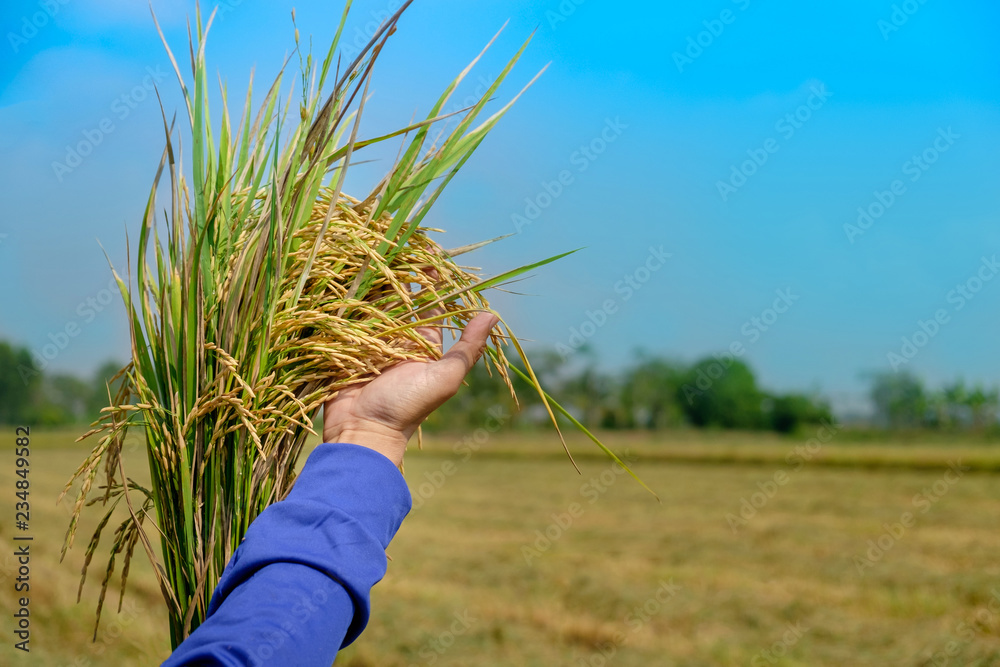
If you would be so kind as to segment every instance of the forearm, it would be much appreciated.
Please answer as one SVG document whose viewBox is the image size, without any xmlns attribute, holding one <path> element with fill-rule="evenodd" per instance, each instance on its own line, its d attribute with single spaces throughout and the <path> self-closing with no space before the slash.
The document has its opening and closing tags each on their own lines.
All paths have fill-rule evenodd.
<svg viewBox="0 0 1000 667">
<path fill-rule="evenodd" d="M 375 451 L 354 445 L 324 443 L 312 453 L 288 498 L 267 508 L 253 523 L 226 569 L 213 596 L 206 621 L 174 652 L 164 665 L 320 665 L 328 667 L 339 649 L 354 640 L 368 623 L 370 588 L 385 575 L 386 566 L 385 549 L 410 507 L 410 496 L 402 476 L 389 460 Z"/>
</svg>

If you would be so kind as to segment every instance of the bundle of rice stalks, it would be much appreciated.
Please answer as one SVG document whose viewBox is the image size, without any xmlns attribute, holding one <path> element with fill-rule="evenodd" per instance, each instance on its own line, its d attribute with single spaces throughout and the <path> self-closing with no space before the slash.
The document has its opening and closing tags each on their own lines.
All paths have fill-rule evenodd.
<svg viewBox="0 0 1000 667">
<path fill-rule="evenodd" d="M 514 101 L 473 125 L 524 49 L 519 50 L 478 102 L 454 116 L 431 142 L 429 133 L 443 124 L 445 104 L 476 60 L 449 85 L 424 120 L 384 136 L 361 140 L 358 133 L 374 63 L 409 2 L 382 26 L 355 60 L 344 68 L 335 55 L 348 10 L 322 63 L 301 56 L 301 88 L 295 114 L 289 114 L 293 95 L 280 102 L 281 73 L 268 89 L 255 115 L 251 113 L 252 81 L 238 125 L 231 125 L 225 86 L 220 84 L 223 104 L 217 141 L 212 133 L 204 43 L 214 15 L 204 25 L 199 11 L 191 44 L 191 88 L 166 47 L 184 94 L 191 133 L 191 182 L 187 181 L 172 123 L 164 116 L 166 144 L 141 224 L 135 261 L 124 279 L 115 271 L 131 324 L 131 362 L 120 372 L 120 388 L 87 436 L 98 436 L 98 443 L 65 488 L 80 484 L 62 555 L 72 545 L 81 511 L 87 504 L 101 504 L 106 510 L 87 547 L 81 589 L 102 535 L 119 505 L 128 511 L 115 533 L 97 607 L 97 624 L 118 556 L 122 557 L 121 593 L 123 597 L 132 557 L 139 543 L 152 564 L 169 611 L 171 641 L 175 647 L 204 620 L 211 596 L 223 570 L 256 515 L 290 492 L 300 451 L 322 405 L 343 388 L 369 381 L 389 366 L 405 360 L 435 358 L 440 354 L 418 329 L 430 325 L 457 330 L 489 306 L 482 292 L 559 257 L 554 257 L 484 280 L 454 259 L 474 246 L 447 252 L 420 225 L 440 193 Z M 398 159 L 366 198 L 356 199 L 341 191 L 350 163 L 360 148 L 397 137 L 404 139 Z M 509 370 L 534 384 L 554 421 L 553 408 L 580 425 L 542 391 L 517 339 L 507 329 L 492 333 L 485 361 L 510 388 Z M 133 427 L 144 432 L 151 482 L 146 489 L 126 473 L 121 447 Z M 156 222 L 157 195 L 170 197 L 161 223 Z M 525 370 L 511 364 L 503 350 L 514 347 Z M 160 543 L 158 551 L 149 536 L 151 523 Z M 163 172 L 169 177 L 169 188 L 159 193 Z M 332 74 L 332 91 L 320 96 Z"/>
</svg>

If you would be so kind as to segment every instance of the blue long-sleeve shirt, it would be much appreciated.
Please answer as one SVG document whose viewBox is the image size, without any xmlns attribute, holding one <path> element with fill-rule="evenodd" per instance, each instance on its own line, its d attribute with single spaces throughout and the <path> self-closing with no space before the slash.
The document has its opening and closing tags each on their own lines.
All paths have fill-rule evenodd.
<svg viewBox="0 0 1000 667">
<path fill-rule="evenodd" d="M 222 665 L 236 667 L 272 665 L 284 667 L 330 667 L 339 649 L 357 639 L 368 621 L 370 588 L 384 576 L 387 566 L 385 550 L 411 506 L 411 495 L 398 469 L 384 455 L 356 444 L 320 444 L 309 456 L 288 497 L 264 510 L 250 526 L 245 537 L 228 564 L 211 599 L 207 619 L 163 662 L 163 667 Z"/>
</svg>

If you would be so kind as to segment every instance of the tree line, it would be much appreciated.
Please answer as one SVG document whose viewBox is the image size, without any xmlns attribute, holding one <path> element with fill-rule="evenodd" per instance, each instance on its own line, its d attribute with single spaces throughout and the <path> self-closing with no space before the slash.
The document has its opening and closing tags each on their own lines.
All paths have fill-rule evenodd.
<svg viewBox="0 0 1000 667">
<path fill-rule="evenodd" d="M 588 428 L 615 429 L 659 429 L 683 427 L 758 430 L 793 433 L 809 425 L 832 420 L 831 406 L 821 395 L 803 392 L 778 393 L 762 389 L 749 365 L 729 355 L 712 355 L 689 364 L 649 354 L 637 354 L 632 363 L 613 373 L 600 369 L 592 352 L 584 347 L 571 363 L 555 352 L 529 353 L 534 371 L 547 391 Z M 122 364 L 108 361 L 88 379 L 65 373 L 44 373 L 38 368 L 28 350 L 0 341 L 0 423 L 48 426 L 90 423 L 109 402 L 108 382 L 118 373 Z M 887 371 L 868 375 L 869 397 L 873 412 L 869 426 L 889 430 L 927 429 L 981 432 L 998 428 L 1000 389 L 955 381 L 934 390 L 912 373 Z M 461 391 L 428 419 L 428 428 L 456 430 L 481 427 L 486 419 L 497 428 L 544 428 L 549 419 L 537 393 L 526 382 L 512 378 L 520 403 L 515 405 L 503 383 L 481 363 L 474 367 Z"/>
<path fill-rule="evenodd" d="M 773 392 L 761 387 L 751 367 L 727 354 L 710 355 L 689 364 L 658 356 L 638 354 L 632 363 L 616 372 L 601 371 L 592 355 L 584 349 L 583 361 L 568 365 L 558 353 L 529 355 L 543 387 L 588 428 L 621 429 L 658 429 L 684 427 L 775 431 L 788 434 L 833 419 L 831 405 L 822 395 L 806 392 Z M 999 390 L 995 387 L 969 385 L 959 379 L 938 389 L 929 389 L 919 377 L 907 372 L 884 371 L 867 375 L 871 416 L 852 426 L 877 430 L 932 430 L 982 432 L 998 430 Z M 502 385 L 479 364 L 467 378 L 467 385 L 432 417 L 428 425 L 441 428 L 476 428 L 486 419 L 494 421 L 498 405 L 506 426 L 540 426 L 549 421 L 537 393 L 524 381 L 513 381 L 521 404 L 516 410 Z"/>
<path fill-rule="evenodd" d="M 616 429 L 658 429 L 682 427 L 763 430 L 791 433 L 805 425 L 832 420 L 830 405 L 821 396 L 805 393 L 775 393 L 762 390 L 750 366 L 731 356 L 710 356 L 689 365 L 662 357 L 638 354 L 634 363 L 616 373 L 600 370 L 589 351 L 583 350 L 584 363 L 567 364 L 557 352 L 528 354 L 536 375 L 547 392 L 554 397 L 577 419 L 589 428 Z M 505 425 L 527 427 L 544 425 L 549 418 L 536 391 L 527 382 L 513 379 L 520 406 L 515 407 L 505 387 L 480 364 L 467 376 L 467 384 L 429 420 L 429 427 L 454 428 L 477 427 L 492 407 L 501 406 Z"/>
<path fill-rule="evenodd" d="M 906 371 L 881 373 L 871 376 L 870 399 L 875 409 L 876 423 L 880 427 L 892 429 L 915 429 L 926 428 L 946 430 L 963 430 L 982 431 L 997 428 L 1000 405 L 1000 390 L 980 384 L 969 385 L 960 379 L 947 384 L 938 389 L 929 389 L 919 377 Z"/>
<path fill-rule="evenodd" d="M 0 424 L 8 424 L 38 426 L 55 426 L 93 422 L 97 418 L 101 409 L 109 404 L 107 383 L 121 370 L 122 364 L 110 361 L 105 363 L 90 378 L 81 378 L 75 375 L 62 373 L 44 373 L 37 365 L 28 349 L 16 347 L 0 340 Z"/>
</svg>

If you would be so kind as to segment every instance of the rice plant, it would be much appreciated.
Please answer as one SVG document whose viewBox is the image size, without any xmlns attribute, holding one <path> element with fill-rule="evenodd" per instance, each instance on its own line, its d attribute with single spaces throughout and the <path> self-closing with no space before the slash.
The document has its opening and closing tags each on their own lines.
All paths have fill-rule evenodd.
<svg viewBox="0 0 1000 667">
<path fill-rule="evenodd" d="M 190 78 L 185 77 L 160 30 L 182 90 L 188 119 L 181 130 L 163 113 L 165 144 L 125 276 L 112 268 L 126 306 L 131 336 L 131 362 L 120 372 L 121 386 L 86 436 L 98 442 L 65 488 L 80 483 L 62 554 L 72 546 L 82 510 L 96 503 L 105 511 L 87 547 L 80 591 L 100 540 L 119 506 L 128 514 L 114 531 L 97 607 L 95 638 L 108 587 L 121 558 L 121 602 L 135 550 L 140 545 L 152 564 L 169 613 L 171 642 L 175 647 L 202 622 L 220 576 L 255 516 L 290 492 L 300 452 L 322 405 L 342 388 L 368 381 L 393 363 L 440 356 L 417 327 L 432 325 L 456 330 L 490 306 L 482 293 L 562 256 L 551 257 L 485 280 L 455 258 L 483 244 L 446 251 L 421 223 L 436 200 L 517 97 L 486 117 L 484 111 L 528 43 L 520 48 L 477 103 L 455 115 L 442 110 L 481 54 L 450 83 L 424 119 L 386 135 L 364 139 L 359 132 L 374 65 L 409 2 L 385 22 L 353 62 L 343 64 L 337 53 L 350 2 L 322 61 L 303 51 L 295 34 L 301 79 L 283 96 L 284 67 L 252 110 L 252 76 L 237 124 L 231 121 L 226 86 L 220 82 L 222 107 L 214 137 L 205 46 L 214 13 L 204 23 L 199 9 L 190 41 Z M 535 386 L 555 423 L 555 411 L 584 428 L 542 391 L 516 337 L 504 326 L 492 334 L 485 361 L 511 390 L 510 371 Z M 342 191 L 346 175 L 357 153 L 371 144 L 399 139 L 399 156 L 371 191 L 359 199 Z M 151 482 L 147 488 L 130 479 L 122 454 L 125 437 L 134 428 L 144 436 Z M 182 159 L 180 135 L 189 136 L 187 166 Z M 522 363 L 519 369 L 504 353 L 511 348 Z"/>
</svg>

